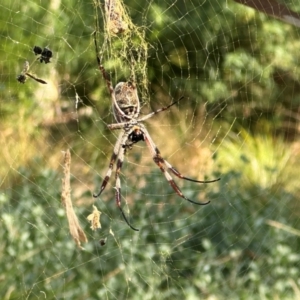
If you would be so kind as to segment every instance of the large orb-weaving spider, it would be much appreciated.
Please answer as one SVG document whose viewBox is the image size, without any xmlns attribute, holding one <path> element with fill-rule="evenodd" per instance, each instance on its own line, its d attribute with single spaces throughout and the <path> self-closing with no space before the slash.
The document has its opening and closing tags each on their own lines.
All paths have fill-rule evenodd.
<svg viewBox="0 0 300 300">
<path fill-rule="evenodd" d="M 96 38 L 94 35 L 96 50 L 96 55 L 99 68 L 107 85 L 112 101 L 113 111 L 116 122 L 108 125 L 108 129 L 115 130 L 120 129 L 121 131 L 114 147 L 110 161 L 108 170 L 105 176 L 98 193 L 92 194 L 95 198 L 99 197 L 104 190 L 111 176 L 114 165 L 116 161 L 116 170 L 115 177 L 116 181 L 115 194 L 117 206 L 120 210 L 124 219 L 130 228 L 136 231 L 140 231 L 130 224 L 121 206 L 121 184 L 119 176 L 127 149 L 131 149 L 134 144 L 140 141 L 145 141 L 156 165 L 158 166 L 171 186 L 178 195 L 184 199 L 194 204 L 203 205 L 210 203 L 210 201 L 204 202 L 196 202 L 189 199 L 182 193 L 180 189 L 171 176 L 168 170 L 181 179 L 199 183 L 211 183 L 220 180 L 220 178 L 207 181 L 202 181 L 189 178 L 184 176 L 166 160 L 162 157 L 160 152 L 155 144 L 146 128 L 142 122 L 161 112 L 166 110 L 180 101 L 183 97 L 167 106 L 150 113 L 140 118 L 140 104 L 135 83 L 130 81 L 124 82 L 120 82 L 113 88 L 112 84 L 102 64 L 98 55 Z"/>
</svg>

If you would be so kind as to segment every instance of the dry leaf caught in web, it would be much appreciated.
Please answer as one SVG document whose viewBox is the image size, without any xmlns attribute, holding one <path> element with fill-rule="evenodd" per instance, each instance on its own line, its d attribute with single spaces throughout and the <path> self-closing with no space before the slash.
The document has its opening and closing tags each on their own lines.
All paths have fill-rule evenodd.
<svg viewBox="0 0 300 300">
<path fill-rule="evenodd" d="M 87 218 L 88 222 L 89 220 L 91 224 L 91 227 L 89 227 L 93 230 L 97 230 L 95 229 L 101 228 L 100 219 L 101 212 L 99 211 L 98 211 L 97 207 L 93 205 L 93 210 L 92 214 L 90 214 Z"/>
<path fill-rule="evenodd" d="M 73 209 L 73 207 L 70 194 L 71 189 L 70 188 L 70 173 L 71 155 L 69 150 L 67 150 L 64 154 L 64 177 L 62 180 L 62 192 L 61 197 L 62 203 L 66 211 L 67 218 L 68 220 L 70 233 L 78 247 L 82 249 L 81 244 L 81 242 L 88 242 L 87 238 L 83 230 L 80 226 L 78 219 Z"/>
</svg>

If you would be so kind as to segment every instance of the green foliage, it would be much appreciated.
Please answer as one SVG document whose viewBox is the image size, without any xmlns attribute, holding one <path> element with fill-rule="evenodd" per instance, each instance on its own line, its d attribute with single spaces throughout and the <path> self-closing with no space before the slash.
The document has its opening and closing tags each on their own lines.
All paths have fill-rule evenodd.
<svg viewBox="0 0 300 300">
<path fill-rule="evenodd" d="M 278 137 L 284 136 L 293 141 L 298 135 L 300 89 L 299 78 L 299 30 L 230 1 L 144 1 L 126 1 L 128 16 L 136 27 L 124 37 L 111 37 L 104 43 L 102 4 L 96 14 L 93 1 L 5 1 L 0 4 L 1 67 L 0 102 L 1 159 L 0 228 L 2 239 L 0 250 L 0 299 L 23 299 L 42 298 L 53 299 L 207 299 L 272 299 L 295 298 L 299 284 L 299 239 L 292 233 L 271 225 L 270 220 L 298 228 L 298 160 L 290 144 Z M 212 201 L 208 206 L 194 206 L 175 195 L 159 170 L 149 173 L 146 165 L 139 164 L 138 155 L 125 168 L 122 178 L 123 207 L 128 199 L 130 212 L 125 209 L 133 225 L 140 229 L 139 233 L 131 231 L 122 219 L 114 201 L 114 190 L 110 184 L 97 205 L 102 212 L 102 229 L 91 233 L 86 217 L 91 211 L 91 192 L 103 177 L 91 180 L 96 172 L 103 173 L 116 138 L 107 132 L 106 123 L 111 122 L 109 93 L 97 65 L 92 32 L 96 29 L 102 61 L 110 74 L 114 85 L 121 80 L 127 80 L 135 67 L 141 101 L 162 104 L 183 94 L 188 101 L 179 104 L 178 119 L 172 121 L 166 113 L 164 124 L 181 132 L 183 151 L 190 142 L 205 144 L 201 139 L 203 135 L 215 152 L 220 182 L 208 185 L 185 182 L 182 190 L 191 199 Z M 58 156 L 67 147 L 73 150 L 73 201 L 76 211 L 89 239 L 84 251 L 77 249 L 69 234 L 66 216 L 60 201 L 61 173 Z M 29 79 L 23 86 L 15 78 L 22 70 L 25 59 L 31 63 L 30 72 L 50 82 L 47 90 Z M 38 63 L 31 48 L 36 45 L 50 47 L 55 55 L 49 65 Z M 198 155 L 191 151 L 181 156 L 194 168 L 193 158 Z M 192 124 L 188 131 L 179 124 L 183 118 Z M 97 241 L 107 236 L 107 244 L 101 247 Z M 180 168 L 184 163 L 178 160 L 173 163 Z M 158 123 L 157 132 L 167 128 Z M 132 58 L 140 65 L 129 66 Z M 196 127 L 193 139 L 187 136 Z M 300 5 L 292 1 L 295 11 Z"/>
<path fill-rule="evenodd" d="M 261 134 L 251 135 L 242 129 L 239 135 L 231 134 L 222 144 L 222 148 L 218 153 L 217 161 L 219 162 L 221 171 L 225 171 L 234 170 L 241 173 L 241 180 L 243 184 L 251 186 L 254 185 L 260 186 L 263 188 L 276 188 L 283 186 L 286 188 L 293 185 L 293 180 L 290 176 L 292 161 L 292 152 L 284 141 L 280 138 L 275 138 L 268 134 Z"/>
<path fill-rule="evenodd" d="M 138 233 L 130 230 L 126 224 L 122 222 L 113 201 L 97 204 L 104 214 L 101 220 L 102 230 L 92 235 L 85 217 L 89 214 L 90 208 L 75 208 L 81 222 L 89 236 L 89 243 L 84 245 L 85 251 L 78 250 L 68 234 L 67 221 L 60 202 L 60 182 L 59 175 L 47 170 L 33 176 L 24 170 L 20 170 L 23 180 L 13 190 L 2 192 L 1 197 L 2 225 L 0 229 L 3 240 L 1 248 L 1 267 L 4 278 L 1 285 L 2 297 L 10 295 L 7 299 L 19 299 L 37 297 L 43 292 L 49 298 L 59 298 L 94 299 L 100 297 L 112 297 L 138 299 L 146 295 L 146 299 L 170 299 L 178 296 L 188 299 L 213 295 L 218 298 L 242 299 L 250 295 L 254 299 L 294 296 L 291 281 L 297 282 L 300 276 L 297 264 L 299 260 L 299 242 L 293 235 L 269 226 L 267 220 L 276 220 L 285 224 L 297 224 L 291 212 L 295 197 L 283 189 L 271 190 L 262 186 L 241 186 L 240 173 L 232 171 L 222 174 L 222 180 L 203 191 L 203 186 L 197 190 L 193 184 L 185 184 L 184 192 L 195 200 L 198 193 L 205 193 L 212 203 L 204 207 L 197 207 L 172 195 L 153 195 L 153 185 L 159 185 L 153 179 L 153 174 L 146 175 L 147 185 L 137 191 L 128 189 L 128 195 L 135 195 L 134 203 L 131 207 L 131 221 L 142 230 Z M 108 238 L 105 246 L 101 247 L 97 241 L 102 235 Z M 130 179 L 125 182 L 128 187 L 135 185 Z M 111 220 L 109 225 L 107 211 Z M 114 235 L 109 234 L 110 229 Z"/>
</svg>

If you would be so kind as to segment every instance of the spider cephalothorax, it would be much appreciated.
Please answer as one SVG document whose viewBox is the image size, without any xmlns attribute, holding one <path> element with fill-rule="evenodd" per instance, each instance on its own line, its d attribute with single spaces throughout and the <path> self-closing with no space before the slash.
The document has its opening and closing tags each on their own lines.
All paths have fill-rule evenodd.
<svg viewBox="0 0 300 300">
<path fill-rule="evenodd" d="M 184 176 L 166 160 L 162 157 L 160 152 L 151 137 L 148 131 L 142 122 L 150 118 L 158 113 L 166 110 L 180 101 L 183 97 L 167 106 L 150 113 L 140 118 L 140 103 L 135 83 L 130 81 L 126 82 L 119 82 L 114 89 L 97 53 L 97 61 L 100 70 L 106 83 L 111 96 L 114 116 L 117 123 L 107 125 L 110 130 L 121 130 L 113 150 L 108 170 L 101 185 L 99 192 L 93 195 L 95 198 L 101 195 L 107 184 L 111 176 L 114 164 L 116 163 L 116 172 L 115 176 L 116 182 L 116 203 L 121 212 L 126 223 L 134 230 L 139 231 L 129 223 L 121 206 L 121 184 L 119 175 L 121 170 L 125 154 L 127 149 L 131 149 L 134 144 L 140 141 L 145 141 L 155 163 L 160 169 L 171 186 L 180 197 L 192 203 L 199 205 L 206 205 L 211 201 L 203 202 L 196 202 L 187 198 L 181 191 L 180 189 L 173 179 L 169 172 L 173 173 L 178 178 L 198 183 L 211 183 L 220 180 L 220 178 L 208 181 L 202 181 L 189 178 Z M 97 50 L 96 36 L 95 38 L 96 54 Z"/>
<path fill-rule="evenodd" d="M 132 145 L 140 141 L 145 141 L 144 135 L 142 130 L 141 130 L 139 126 L 135 126 L 135 127 L 131 132 L 128 137 L 128 140 L 127 140 L 125 145 L 121 145 L 124 147 L 128 147 L 130 150 L 132 147 Z"/>
</svg>

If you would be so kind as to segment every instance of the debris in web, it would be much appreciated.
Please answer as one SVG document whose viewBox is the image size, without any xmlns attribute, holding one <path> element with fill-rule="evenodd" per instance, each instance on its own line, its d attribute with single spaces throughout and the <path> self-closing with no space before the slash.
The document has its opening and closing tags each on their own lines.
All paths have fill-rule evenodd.
<svg viewBox="0 0 300 300">
<path fill-rule="evenodd" d="M 105 0 L 105 10 L 107 26 L 107 29 L 110 33 L 114 34 L 118 34 L 123 32 L 127 30 L 128 28 L 128 22 L 125 20 L 129 18 L 127 17 L 124 8 L 120 2 L 119 0 Z"/>
<path fill-rule="evenodd" d="M 123 77 L 129 78 L 134 83 L 138 82 L 138 90 L 142 100 L 142 105 L 149 101 L 149 83 L 147 73 L 147 68 L 148 48 L 152 47 L 146 39 L 145 27 L 134 24 L 128 12 L 128 9 L 122 0 L 104 0 L 104 6 L 101 0 L 94 0 L 94 5 L 96 14 L 94 39 L 98 41 L 99 49 L 96 50 L 102 65 L 109 61 L 111 61 L 109 73 L 112 69 L 116 73 L 122 74 Z"/>
<path fill-rule="evenodd" d="M 267 220 L 266 223 L 271 226 L 278 229 L 282 230 L 294 235 L 299 236 L 300 236 L 300 230 L 294 228 L 286 225 L 277 221 L 271 220 Z"/>
<path fill-rule="evenodd" d="M 33 50 L 35 54 L 35 55 L 39 55 L 41 56 L 37 58 L 41 63 L 45 62 L 45 64 L 50 63 L 50 59 L 52 58 L 52 51 L 48 48 L 44 47 L 44 49 L 38 46 L 34 46 Z"/>
<path fill-rule="evenodd" d="M 80 225 L 77 217 L 74 211 L 71 199 L 70 190 L 71 192 L 70 183 L 70 175 L 71 155 L 69 149 L 68 150 L 64 152 L 64 177 L 62 180 L 62 192 L 61 197 L 62 203 L 66 211 L 67 218 L 68 220 L 70 233 L 74 240 L 77 246 L 81 249 L 83 249 L 82 245 L 81 247 L 81 242 L 86 242 L 87 244 L 88 240 L 83 230 Z"/>
<path fill-rule="evenodd" d="M 27 78 L 28 77 L 29 77 L 42 84 L 47 84 L 47 82 L 42 79 L 36 77 L 28 72 L 30 67 L 29 62 L 27 61 L 25 61 L 22 72 L 17 77 L 17 79 L 20 83 L 24 84 L 26 82 Z"/>
<path fill-rule="evenodd" d="M 91 225 L 91 227 L 89 227 L 93 230 L 97 230 L 95 229 L 101 228 L 100 220 L 101 210 L 100 212 L 94 204 L 93 207 L 93 211 L 89 216 L 88 214 L 87 220 L 90 221 Z"/>
<path fill-rule="evenodd" d="M 100 239 L 99 242 L 100 245 L 102 246 L 106 245 L 107 239 L 108 238 L 103 238 L 105 239 Z"/>
</svg>

